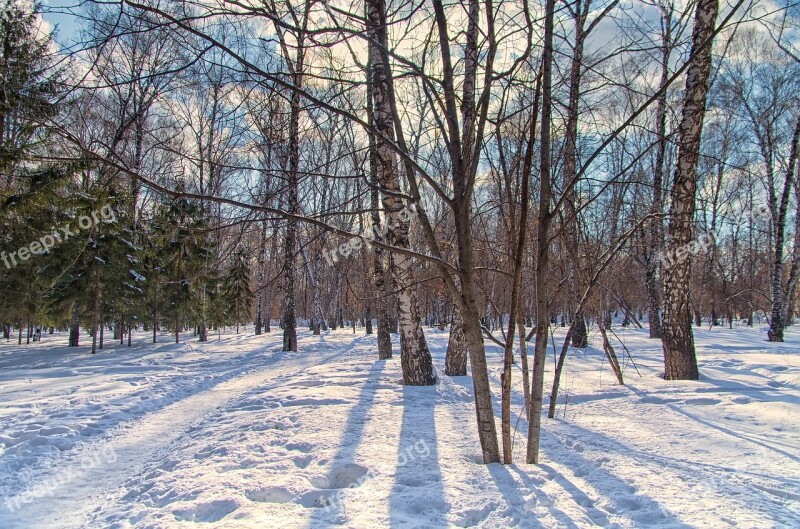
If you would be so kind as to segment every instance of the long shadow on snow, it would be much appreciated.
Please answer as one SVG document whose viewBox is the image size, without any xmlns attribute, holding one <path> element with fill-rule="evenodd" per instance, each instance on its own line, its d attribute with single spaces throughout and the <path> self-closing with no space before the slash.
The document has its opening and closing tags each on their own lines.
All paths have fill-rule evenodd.
<svg viewBox="0 0 800 529">
<path fill-rule="evenodd" d="M 389 519 L 391 529 L 421 529 L 449 527 L 446 516 L 451 507 L 445 500 L 441 470 L 439 464 L 436 430 L 434 415 L 437 395 L 436 386 L 403 386 L 403 407 L 401 429 L 399 439 L 394 483 L 389 500 Z"/>
<path fill-rule="evenodd" d="M 579 440 L 593 449 L 608 453 L 626 454 L 632 461 L 641 462 L 652 460 L 660 468 L 676 468 L 693 474 L 702 473 L 712 473 L 714 479 L 704 479 L 704 484 L 710 487 L 714 483 L 720 478 L 724 481 L 728 481 L 729 475 L 755 482 L 774 480 L 778 479 L 789 488 L 797 488 L 797 480 L 782 476 L 770 475 L 695 461 L 684 458 L 674 458 L 630 447 L 620 442 L 588 429 L 572 424 L 568 424 L 568 428 L 575 431 L 578 435 L 566 433 L 567 437 L 574 441 Z M 760 494 L 759 486 L 750 486 L 750 494 Z M 767 495 L 761 494 L 769 502 L 775 506 L 774 497 Z M 775 514 L 766 511 L 761 511 L 766 520 Z M 747 505 L 751 509 L 757 508 L 757 504 L 751 500 Z M 717 488 L 720 494 L 726 494 L 724 490 Z M 602 437 L 600 441 L 593 441 L 598 437 Z M 790 513 L 786 513 L 787 519 L 792 515 Z"/>
<path fill-rule="evenodd" d="M 540 463 L 537 467 L 546 472 L 548 478 L 559 484 L 585 512 L 591 522 L 604 527 L 619 527 L 608 519 L 608 514 L 629 513 L 635 522 L 668 526 L 672 529 L 691 528 L 665 512 L 657 501 L 646 495 L 637 493 L 635 489 L 617 476 L 599 467 L 596 462 L 588 459 L 576 451 L 565 448 L 564 443 L 554 434 L 547 431 L 548 424 L 557 420 L 571 429 L 578 430 L 581 436 L 572 436 L 576 441 L 601 437 L 604 448 L 611 443 L 614 447 L 609 449 L 615 453 L 626 453 L 631 450 L 624 445 L 600 433 L 584 429 L 570 423 L 556 419 L 543 419 L 541 435 L 541 453 L 545 459 L 550 459 L 578 473 L 612 504 L 614 512 L 610 513 L 594 506 L 594 502 L 580 487 L 571 481 L 563 474 L 549 465 Z M 512 464 L 509 468 L 515 470 L 523 484 L 534 491 L 541 487 L 541 482 L 525 472 L 524 468 Z M 518 424 L 521 431 L 527 431 L 527 420 L 512 410 L 512 424 Z M 574 527 L 573 521 L 565 522 L 564 512 L 547 505 L 550 512 L 569 527 Z M 524 457 L 524 448 L 520 446 L 517 457 Z M 646 513 L 642 520 L 636 519 L 636 513 Z M 653 514 L 660 520 L 654 523 Z"/>
<path fill-rule="evenodd" d="M 365 484 L 369 479 L 369 475 L 365 473 L 360 476 L 360 468 L 355 461 L 356 453 L 363 436 L 366 419 L 375 397 L 377 383 L 385 366 L 385 360 L 379 360 L 373 364 L 364 380 L 358 400 L 349 411 L 342 438 L 342 442 L 336 454 L 331 461 L 330 475 L 339 474 L 344 477 L 344 481 L 339 483 L 330 483 L 325 493 L 318 495 L 317 499 L 323 502 L 325 506 L 315 505 L 320 509 L 314 509 L 310 515 L 308 527 L 314 529 L 319 528 L 334 527 L 341 524 L 346 515 L 346 510 L 343 504 L 346 500 L 337 489 L 344 489 L 357 486 L 362 479 Z M 353 469 L 347 477 L 349 469 Z M 347 355 L 345 350 L 341 355 Z"/>
<path fill-rule="evenodd" d="M 612 474 L 599 468 L 596 463 L 573 450 L 564 448 L 563 439 L 543 430 L 543 442 L 547 437 L 547 445 L 556 444 L 555 449 L 546 451 L 551 459 L 580 472 L 584 479 L 600 492 L 610 499 L 613 495 L 607 492 L 605 485 L 609 478 L 619 486 L 629 489 L 631 493 L 628 497 L 618 496 L 619 500 L 614 501 L 619 513 L 634 514 L 658 505 L 655 500 L 640 494 L 633 494 L 634 489 Z M 707 471 L 715 473 L 715 477 L 724 477 L 726 471 L 733 471 L 723 467 L 692 461 L 674 459 L 660 455 L 635 449 L 609 437 L 592 430 L 559 420 L 572 434 L 568 432 L 564 435 L 572 441 L 580 441 L 595 451 L 606 453 L 625 454 L 630 460 L 642 465 L 649 459 L 658 464 L 658 468 L 676 466 L 689 472 Z M 679 522 L 674 516 L 670 515 L 657 522 L 671 528 L 688 528 L 693 526 Z M 735 471 L 737 476 L 745 475 L 763 479 L 774 479 L 775 477 L 744 471 Z M 654 523 L 646 518 L 642 520 L 633 519 L 638 523 L 647 523 L 649 527 Z M 758 507 L 754 501 L 748 504 L 750 508 Z M 773 513 L 761 511 L 768 519 Z M 704 480 L 705 484 L 710 486 L 712 480 Z M 554 469 L 549 469 L 553 474 L 558 472 Z M 720 494 L 724 495 L 725 491 L 720 489 Z M 637 506 L 632 511 L 629 506 Z M 644 501 L 629 502 L 636 499 Z"/>
<path fill-rule="evenodd" d="M 666 512 L 655 499 L 637 492 L 635 488 L 616 475 L 604 469 L 596 462 L 585 457 L 579 452 L 564 447 L 562 440 L 543 428 L 542 432 L 543 452 L 546 457 L 574 471 L 611 503 L 614 510 L 610 514 L 628 514 L 637 525 L 646 523 L 651 526 L 667 526 L 673 529 L 692 528 Z M 594 503 L 584 491 L 560 472 L 547 464 L 539 464 L 541 468 L 573 498 L 576 503 L 585 509 L 586 514 L 593 523 L 606 527 L 619 527 L 608 519 L 609 512 L 594 506 Z M 615 453 L 626 453 L 630 451 L 628 447 L 597 432 L 584 429 L 569 423 L 565 423 L 568 428 L 580 431 L 581 436 L 572 438 L 581 440 L 599 437 L 603 439 L 602 445 Z"/>
<path fill-rule="evenodd" d="M 544 482 L 531 476 L 523 468 L 516 465 L 491 464 L 486 466 L 498 490 L 505 500 L 508 509 L 502 515 L 510 519 L 520 527 L 534 529 L 545 528 L 540 522 L 529 515 L 531 500 L 526 500 L 520 493 L 520 483 L 528 489 L 534 491 L 536 502 L 544 501 L 544 505 L 548 512 L 568 529 L 577 529 L 576 525 L 570 520 L 568 515 L 556 507 L 551 500 L 539 490 Z M 474 420 L 474 391 L 471 376 L 448 377 L 449 382 L 462 387 L 468 391 L 469 399 L 463 403 L 468 407 L 463 416 L 457 416 L 450 412 L 451 417 L 456 424 Z M 524 444 L 514 443 L 517 460 L 524 457 Z M 497 407 L 496 415 L 499 415 L 499 402 L 493 402 Z M 468 435 L 477 435 L 474 430 L 470 429 Z M 515 425 L 521 424 L 514 421 Z"/>
<path fill-rule="evenodd" d="M 88 442 L 105 439 L 116 427 L 128 425 L 135 427 L 137 421 L 162 409 L 211 390 L 218 385 L 231 380 L 267 364 L 273 364 L 286 358 L 287 354 L 275 349 L 281 345 L 266 344 L 241 357 L 242 362 L 238 362 L 236 367 L 225 372 L 212 380 L 204 379 L 198 381 L 191 377 L 181 381 L 174 389 L 156 398 L 148 399 L 145 406 L 138 400 L 131 402 L 131 395 L 125 395 L 108 401 L 107 406 L 112 407 L 120 406 L 113 412 L 107 412 L 102 423 L 94 423 L 90 426 L 95 429 L 90 435 L 74 436 L 75 442 L 63 452 L 63 457 L 69 457 L 79 441 Z M 28 468 L 35 473 L 47 471 L 47 462 L 44 458 Z M 267 357 L 259 356 L 271 349 L 273 354 Z M 82 418 L 86 415 L 77 410 L 75 415 Z M 18 479 L 14 473 L 6 477 L 12 480 Z M 92 403 L 86 403 L 83 408 L 91 408 Z M 245 361 L 252 358 L 257 359 L 253 363 Z M 340 354 L 330 355 L 327 359 L 341 355 Z M 4 483 L 5 479 L 0 479 L 0 484 Z"/>
</svg>

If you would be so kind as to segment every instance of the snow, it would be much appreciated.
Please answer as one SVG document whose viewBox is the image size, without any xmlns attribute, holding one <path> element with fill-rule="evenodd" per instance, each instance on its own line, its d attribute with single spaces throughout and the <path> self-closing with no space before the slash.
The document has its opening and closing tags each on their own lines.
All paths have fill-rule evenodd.
<svg viewBox="0 0 800 529">
<path fill-rule="evenodd" d="M 279 331 L 260 336 L 226 334 L 209 342 L 149 344 L 147 334 L 136 335 L 136 348 L 113 345 L 93 356 L 66 347 L 67 335 L 44 336 L 41 344 L 0 346 L 0 528 L 183 528 L 188 527 L 279 528 L 592 527 L 800 527 L 800 366 L 800 330 L 791 328 L 783 345 L 764 342 L 765 329 L 695 329 L 702 379 L 698 382 L 663 381 L 660 342 L 647 339 L 646 330 L 615 329 L 637 363 L 639 376 L 618 344 L 627 386 L 619 386 L 597 347 L 571 351 L 564 371 L 557 419 L 544 421 L 541 465 L 524 465 L 526 429 L 522 411 L 520 373 L 514 373 L 515 465 L 481 465 L 469 377 L 448 377 L 442 374 L 447 333 L 426 331 L 441 379 L 434 387 L 402 387 L 399 358 L 378 362 L 374 338 L 342 329 L 317 337 L 301 333 L 299 353 L 281 353 Z M 488 359 L 494 389 L 499 389 L 500 350 L 489 346 Z"/>
</svg>

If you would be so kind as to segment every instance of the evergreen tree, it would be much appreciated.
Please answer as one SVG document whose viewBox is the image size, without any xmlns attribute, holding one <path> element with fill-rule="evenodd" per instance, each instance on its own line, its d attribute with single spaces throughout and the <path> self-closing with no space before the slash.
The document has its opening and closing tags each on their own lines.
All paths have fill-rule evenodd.
<svg viewBox="0 0 800 529">
<path fill-rule="evenodd" d="M 63 234 L 63 240 L 49 252 L 43 276 L 50 283 L 46 294 L 51 310 L 63 314 L 69 311 L 73 335 L 76 331 L 75 325 L 85 324 L 89 327 L 92 338 L 92 354 L 97 351 L 100 327 L 111 316 L 118 312 L 123 300 L 136 292 L 135 283 L 142 274 L 132 266 L 131 244 L 126 238 L 116 212 L 126 210 L 124 197 L 105 192 L 105 187 L 94 183 L 95 189 L 90 189 L 90 175 L 86 175 L 82 189 L 69 189 L 69 195 L 74 199 L 67 203 L 69 212 L 58 225 L 67 229 L 71 235 Z"/>
<path fill-rule="evenodd" d="M 231 265 L 224 279 L 224 298 L 228 308 L 227 312 L 230 322 L 236 324 L 238 334 L 240 323 L 245 323 L 250 313 L 250 308 L 252 304 L 254 295 L 250 287 L 250 277 L 249 260 L 244 249 L 239 249 L 235 254 Z"/>
<path fill-rule="evenodd" d="M 22 342 L 22 329 L 26 328 L 30 340 L 30 329 L 35 320 L 42 318 L 41 309 L 42 280 L 39 273 L 42 262 L 38 257 L 42 249 L 37 240 L 50 225 L 58 198 L 46 200 L 41 191 L 51 193 L 55 183 L 66 174 L 64 170 L 32 163 L 29 158 L 37 149 L 41 151 L 48 130 L 42 124 L 57 114 L 56 100 L 63 88 L 51 49 L 51 35 L 43 33 L 40 28 L 38 4 L 9 0 L 0 5 L 0 253 L 0 289 L 5 295 L 0 298 L 0 314 L 5 334 L 10 333 L 11 323 L 19 325 L 19 341 Z"/>
<path fill-rule="evenodd" d="M 159 253 L 163 268 L 164 311 L 174 325 L 176 344 L 180 339 L 180 331 L 188 323 L 197 322 L 200 309 L 200 292 L 206 277 L 203 273 L 204 260 L 211 254 L 205 236 L 206 228 L 199 205 L 195 202 L 184 199 L 178 199 L 164 206 L 160 221 L 161 229 Z"/>
<path fill-rule="evenodd" d="M 26 159 L 31 151 L 47 138 L 46 129 L 41 124 L 57 114 L 56 100 L 62 89 L 59 72 L 54 66 L 55 60 L 51 51 L 51 35 L 42 33 L 39 20 L 40 13 L 39 5 L 17 0 L 6 0 L 0 7 L 0 171 L 5 178 L 4 187 L 13 185 L 15 172 Z"/>
</svg>

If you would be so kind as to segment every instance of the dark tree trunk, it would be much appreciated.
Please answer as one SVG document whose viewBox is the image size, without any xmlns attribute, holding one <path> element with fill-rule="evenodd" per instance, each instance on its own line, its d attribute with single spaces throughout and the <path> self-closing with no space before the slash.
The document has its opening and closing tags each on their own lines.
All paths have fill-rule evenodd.
<svg viewBox="0 0 800 529">
<path fill-rule="evenodd" d="M 77 301 L 72 303 L 71 315 L 71 319 L 69 331 L 69 347 L 79 347 L 80 329 L 80 309 Z"/>
<path fill-rule="evenodd" d="M 795 167 L 798 155 L 798 144 L 800 144 L 800 116 L 798 118 L 792 138 L 791 151 L 781 200 L 778 211 L 773 213 L 775 221 L 774 232 L 774 253 L 772 283 L 772 306 L 770 322 L 770 327 L 768 331 L 768 340 L 772 342 L 784 342 L 785 314 L 788 307 L 784 306 L 783 275 L 783 249 L 785 238 L 785 227 L 791 192 L 795 175 Z"/>
<path fill-rule="evenodd" d="M 549 298 L 547 290 L 548 284 L 550 232 L 550 225 L 552 221 L 551 202 L 552 196 L 551 168 L 551 144 L 552 90 L 553 37 L 555 7 L 555 0 L 546 0 L 544 16 L 544 37 L 542 59 L 542 100 L 540 138 L 540 180 L 535 275 L 536 323 L 537 327 L 532 375 L 531 402 L 529 413 L 528 443 L 526 458 L 527 463 L 537 464 L 539 460 L 539 454 L 544 377 L 548 332 L 548 320 L 550 315 Z"/>
<path fill-rule="evenodd" d="M 661 306 L 658 285 L 658 271 L 659 261 L 657 257 L 663 246 L 663 221 L 658 215 L 663 212 L 664 184 L 664 176 L 666 161 L 667 137 L 667 91 L 663 90 L 659 97 L 656 110 L 657 134 L 657 151 L 653 179 L 652 199 L 650 213 L 654 216 L 650 224 L 645 276 L 648 312 L 649 335 L 651 339 L 660 339 L 662 335 L 662 321 Z M 673 47 L 672 36 L 672 22 L 673 6 L 669 4 L 661 7 L 662 34 L 661 73 L 659 86 L 664 86 L 668 81 L 670 73 L 669 68 L 669 62 Z"/>
<path fill-rule="evenodd" d="M 257 266 L 257 291 L 255 311 L 254 326 L 255 335 L 261 335 L 263 326 L 263 318 L 264 277 L 266 254 L 267 249 L 266 242 L 267 222 L 262 220 L 262 227 L 259 244 L 259 250 Z"/>
<path fill-rule="evenodd" d="M 449 376 L 466 376 L 467 372 L 467 363 L 468 353 L 462 318 L 458 309 L 454 306 L 451 327 L 445 361 L 445 374 Z"/>
<path fill-rule="evenodd" d="M 301 95 L 297 89 L 302 88 L 305 56 L 304 41 L 305 36 L 303 30 L 296 37 L 294 61 L 289 65 L 293 88 L 290 98 L 290 112 L 288 138 L 287 209 L 290 214 L 295 215 L 299 214 L 299 180 L 300 176 L 299 125 L 301 110 Z M 297 326 L 295 306 L 295 256 L 297 245 L 297 220 L 292 218 L 287 220 L 287 226 L 284 250 L 284 288 L 285 298 L 282 318 L 283 328 L 283 350 L 297 352 Z M 284 55 L 288 61 L 290 56 L 289 49 L 281 35 L 281 44 Z M 307 3 L 304 20 L 307 20 L 309 5 Z"/>
<path fill-rule="evenodd" d="M 572 346 L 578 348 L 586 348 L 588 345 L 588 330 L 583 312 L 580 312 L 573 323 Z"/>
</svg>

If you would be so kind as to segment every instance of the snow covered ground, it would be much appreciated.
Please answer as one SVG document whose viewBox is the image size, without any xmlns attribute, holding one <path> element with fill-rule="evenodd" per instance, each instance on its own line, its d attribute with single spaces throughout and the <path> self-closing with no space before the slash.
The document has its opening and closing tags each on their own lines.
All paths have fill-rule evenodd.
<svg viewBox="0 0 800 529">
<path fill-rule="evenodd" d="M 696 329 L 701 382 L 666 382 L 659 378 L 662 362 L 659 342 L 647 339 L 645 331 L 616 328 L 642 376 L 625 357 L 627 386 L 618 386 L 597 348 L 572 352 L 565 369 L 557 420 L 544 420 L 542 465 L 524 465 L 526 423 L 521 418 L 521 377 L 515 373 L 515 465 L 482 465 L 475 430 L 470 378 L 441 377 L 436 387 L 402 387 L 399 360 L 377 361 L 373 338 L 342 329 L 319 337 L 303 334 L 298 354 L 281 353 L 279 332 L 259 337 L 229 334 L 208 343 L 148 344 L 143 334 L 135 348 L 113 346 L 94 356 L 66 348 L 66 336 L 45 336 L 44 343 L 28 346 L 0 343 L 0 528 L 279 528 L 594 527 L 800 528 L 800 328 L 788 331 L 786 344 L 766 343 L 764 329 Z M 447 333 L 427 332 L 438 369 L 442 372 Z M 495 388 L 499 388 L 500 357 L 497 348 L 489 348 L 489 363 Z"/>
</svg>

